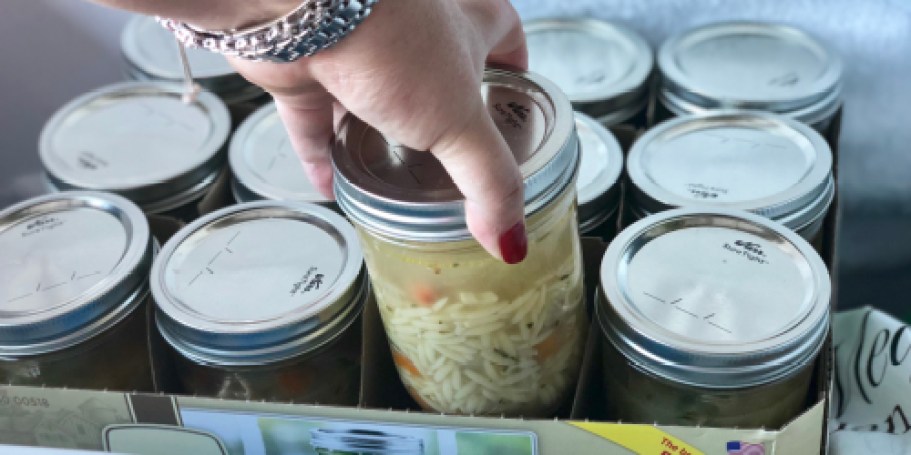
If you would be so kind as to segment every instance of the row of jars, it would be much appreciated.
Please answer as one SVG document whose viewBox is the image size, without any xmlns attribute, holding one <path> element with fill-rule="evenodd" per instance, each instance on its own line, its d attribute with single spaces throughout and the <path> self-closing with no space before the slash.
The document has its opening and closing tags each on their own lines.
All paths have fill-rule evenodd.
<svg viewBox="0 0 911 455">
<path fill-rule="evenodd" d="M 720 108 L 756 109 L 778 113 L 827 131 L 841 103 L 842 65 L 837 55 L 823 43 L 801 30 L 781 24 L 749 22 L 721 22 L 686 30 L 665 40 L 655 56 L 648 42 L 633 30 L 620 24 L 591 19 L 565 18 L 533 20 L 525 23 L 531 70 L 551 79 L 567 94 L 575 109 L 591 116 L 606 126 L 629 124 L 641 127 L 674 116 Z M 136 16 L 126 25 L 121 38 L 121 50 L 127 67 L 126 76 L 133 80 L 153 80 L 179 82 L 184 76 L 176 42 L 151 17 Z M 234 120 L 238 122 L 268 99 L 261 89 L 247 82 L 235 72 L 222 56 L 197 49 L 188 49 L 188 61 L 195 80 L 224 100 L 231 109 Z M 649 114 L 652 99 L 656 100 L 653 113 Z M 658 77 L 652 77 L 656 65 Z"/>
<path fill-rule="evenodd" d="M 263 199 L 329 203 L 305 178 L 275 110 L 264 93 L 234 72 L 222 56 L 190 48 L 188 58 L 195 80 L 208 90 L 189 105 L 178 102 L 183 90 L 178 83 L 183 76 L 176 42 L 152 18 L 138 17 L 129 22 L 122 35 L 122 51 L 132 82 L 104 87 L 76 99 L 60 109 L 43 130 L 40 146 L 41 156 L 52 189 L 90 189 L 112 191 L 133 200 L 148 213 L 170 214 L 189 221 L 199 215 L 198 203 L 213 189 L 225 167 L 229 168 L 231 193 L 240 202 Z M 531 69 L 556 83 L 578 111 L 577 129 L 587 146 L 579 182 L 582 232 L 609 238 L 619 212 L 620 146 L 601 126 L 622 130 L 624 147 L 633 134 L 627 126 L 640 129 L 675 116 L 704 113 L 719 108 L 764 110 L 811 125 L 828 137 L 841 101 L 841 62 L 830 49 L 804 32 L 782 25 L 755 23 L 719 23 L 685 31 L 663 42 L 656 60 L 646 40 L 622 25 L 589 19 L 546 19 L 526 23 Z M 686 202 L 669 195 L 682 190 L 667 187 L 636 190 L 634 217 Z M 701 197 L 721 201 L 726 197 L 694 180 L 683 198 Z M 822 205 L 831 190 L 815 195 Z M 770 208 L 771 218 L 785 216 Z M 709 142 L 708 135 L 697 135 L 699 141 Z"/>
<path fill-rule="evenodd" d="M 143 212 L 129 200 L 108 192 L 66 191 L 25 201 L 0 212 L 0 303 L 0 383 L 133 391 L 160 391 L 172 366 L 181 384 L 179 391 L 207 396 L 356 405 L 360 381 L 361 328 L 359 318 L 369 290 L 360 247 L 353 227 L 334 211 L 316 205 L 264 202 L 233 206 L 207 215 L 180 230 L 164 245 L 157 241 Z M 174 355 L 159 355 L 164 340 Z"/>
<path fill-rule="evenodd" d="M 116 192 L 141 206 L 146 213 L 170 215 L 188 221 L 198 217 L 200 201 L 215 189 L 227 155 L 231 173 L 230 192 L 237 203 L 263 199 L 313 202 L 335 206 L 306 179 L 273 103 L 261 108 L 245 120 L 231 137 L 227 110 L 214 95 L 202 92 L 190 106 L 182 102 L 180 88 L 156 83 L 122 83 L 89 93 L 69 103 L 51 118 L 41 135 L 40 154 L 52 190 L 83 189 Z M 781 222 L 810 239 L 817 234 L 835 192 L 832 151 L 823 137 L 807 126 L 782 116 L 752 111 L 729 111 L 683 116 L 660 123 L 636 140 L 626 157 L 613 133 L 588 115 L 576 112 L 573 126 L 583 149 L 577 186 L 580 229 L 583 234 L 610 239 L 616 232 L 621 205 L 625 205 L 624 224 L 662 210 L 696 204 L 707 204 L 752 211 Z M 626 202 L 621 204 L 624 182 Z M 622 178 L 624 163 L 628 178 Z"/>
<path fill-rule="evenodd" d="M 62 193 L 17 205 L 0 214 L 0 248 L 8 262 L 0 271 L 6 305 L 0 332 L 0 365 L 6 382 L 89 386 L 95 378 L 115 389 L 145 388 L 150 364 L 138 310 L 150 292 L 154 301 L 157 330 L 172 349 L 184 389 L 198 394 L 352 405 L 357 395 L 359 333 L 356 321 L 365 300 L 365 264 L 401 381 L 422 408 L 450 413 L 549 416 L 568 400 L 576 384 L 589 320 L 585 309 L 576 189 L 586 148 L 569 100 L 544 77 L 492 69 L 485 73 L 484 92 L 491 114 L 514 153 L 524 176 L 530 253 L 522 264 L 508 266 L 487 255 L 466 230 L 462 196 L 432 155 L 399 146 L 353 116 L 343 119 L 333 150 L 337 203 L 357 228 L 329 209 L 309 204 L 269 201 L 235 205 L 197 219 L 158 249 L 138 208 L 121 197 L 96 193 Z M 624 420 L 752 426 L 781 424 L 802 408 L 815 362 L 827 333 L 830 290 L 825 265 L 806 240 L 777 222 L 744 211 L 704 206 L 643 216 L 612 241 L 600 269 L 601 290 L 595 312 L 601 336 L 607 409 Z M 716 153 L 721 164 L 752 150 L 785 157 L 795 154 L 808 163 L 824 155 L 818 133 L 780 116 L 758 113 L 726 112 L 674 120 L 646 134 L 636 145 L 658 138 L 657 157 L 677 141 L 678 150 Z M 717 135 L 703 148 L 686 136 L 701 127 Z M 722 144 L 750 144 L 726 155 Z M 758 128 L 771 138 L 744 140 Z M 117 104 L 97 103 L 95 113 Z M 773 401 L 777 406 L 748 406 Z"/>
<path fill-rule="evenodd" d="M 4 307 L 0 319 L 0 378 L 4 383 L 123 390 L 154 390 L 154 333 L 160 334 L 170 347 L 183 392 L 226 398 L 355 405 L 360 384 L 361 312 L 369 291 L 355 229 L 335 213 L 315 205 L 266 202 L 243 204 L 216 212 L 188 226 L 159 250 L 139 210 L 125 199 L 107 193 L 68 192 L 23 202 L 0 213 L 0 247 L 6 262 L 0 269 Z M 746 212 L 682 208 L 647 217 L 620 233 L 602 259 L 595 327 L 600 329 L 601 375 L 608 417 L 626 421 L 749 427 L 782 425 L 804 408 L 816 362 L 828 333 L 830 286 L 825 264 L 805 240 L 780 225 Z M 477 246 L 403 245 L 358 226 L 377 300 L 401 380 L 423 409 L 450 413 L 548 416 L 565 403 L 576 384 L 588 320 L 582 308 L 581 263 L 572 217 L 554 215 L 555 205 L 541 213 L 529 234 L 534 259 L 519 271 L 489 260 Z M 154 318 L 157 330 L 146 325 Z"/>
</svg>

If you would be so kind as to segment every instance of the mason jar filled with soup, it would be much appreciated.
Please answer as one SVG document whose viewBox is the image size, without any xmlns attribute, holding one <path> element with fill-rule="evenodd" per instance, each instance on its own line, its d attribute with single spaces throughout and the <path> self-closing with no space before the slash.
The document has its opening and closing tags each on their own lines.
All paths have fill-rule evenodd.
<svg viewBox="0 0 911 455">
<path fill-rule="evenodd" d="M 380 455 L 421 455 L 425 453 L 423 439 L 408 435 L 398 435 L 375 430 L 318 428 L 310 430 L 310 445 L 317 455 L 347 455 L 351 454 Z"/>
<path fill-rule="evenodd" d="M 657 59 L 660 76 L 657 93 L 656 120 L 661 121 L 670 117 L 719 109 L 747 109 L 774 112 L 812 126 L 828 138 L 832 138 L 835 117 L 842 104 L 843 69 L 841 60 L 834 50 L 805 31 L 787 25 L 756 22 L 720 22 L 684 31 L 666 40 L 660 47 Z"/>
<path fill-rule="evenodd" d="M 433 154 L 404 148 L 351 115 L 342 120 L 333 154 L 337 203 L 357 226 L 383 322 L 399 375 L 412 396 L 424 409 L 447 413 L 546 416 L 553 414 L 569 397 L 577 379 L 586 326 L 575 186 L 579 157 L 571 104 L 552 83 L 534 74 L 487 69 L 481 90 L 490 114 L 514 154 L 523 176 L 529 250 L 525 261 L 511 266 L 491 256 L 471 236 L 465 223 L 464 198 Z"/>
<path fill-rule="evenodd" d="M 266 201 L 232 206 L 206 215 L 178 232 L 166 243 L 152 269 L 151 282 L 159 331 L 172 350 L 182 392 L 231 399 L 285 401 L 355 406 L 359 397 L 361 331 L 359 317 L 368 294 L 361 251 L 353 228 L 344 218 L 328 209 L 313 204 Z"/>
<path fill-rule="evenodd" d="M 333 201 L 321 194 L 307 176 L 300 160 L 291 146 L 288 134 L 280 118 L 275 103 L 270 103 L 260 108 L 242 123 L 232 137 L 229 147 L 228 160 L 231 173 L 231 190 L 236 202 L 249 202 L 259 200 L 281 200 L 311 202 L 337 209 Z"/>
<path fill-rule="evenodd" d="M 531 21 L 524 24 L 529 54 L 530 69 L 553 81 L 569 98 L 575 110 L 591 116 L 607 127 L 627 125 L 637 128 L 646 126 L 646 119 L 650 96 L 650 83 L 654 60 L 652 49 L 644 38 L 634 31 L 620 24 L 589 18 L 550 18 Z"/>
<path fill-rule="evenodd" d="M 617 234 L 622 196 L 620 176 L 623 168 L 624 160 L 622 149 L 612 133 L 602 125 L 587 115 L 575 112 L 575 124 L 581 150 L 580 169 L 576 184 L 577 192 L 579 226 L 581 235 L 598 237 L 605 241 L 609 241 Z"/>
<path fill-rule="evenodd" d="M 768 113 L 748 111 L 720 111 L 701 115 L 688 115 L 664 122 L 653 128 L 635 143 L 627 158 L 627 171 L 629 178 L 628 214 L 632 221 L 669 208 L 699 206 L 746 210 L 759 214 L 785 225 L 816 245 L 820 245 L 823 222 L 835 196 L 835 183 L 832 170 L 833 155 L 825 139 L 810 127 L 782 116 Z"/>
<path fill-rule="evenodd" d="M 42 130 L 39 147 L 40 156 L 51 190 L 95 190 L 116 193 L 134 202 L 147 213 L 172 216 L 184 220 L 191 220 L 199 215 L 197 204 L 207 195 L 223 170 L 225 150 L 231 127 L 229 113 L 223 102 L 211 93 L 201 92 L 189 103 L 183 101 L 184 86 L 160 82 L 125 82 L 101 87 L 71 101 L 62 107 L 51 117 Z"/>
<path fill-rule="evenodd" d="M 88 192 L 65 192 L 24 201 L 0 212 L 0 311 L 0 383 L 6 384 L 127 391 L 154 391 L 147 326 L 148 274 L 156 247 L 143 213 L 128 200 L 111 194 Z"/>
<path fill-rule="evenodd" d="M 779 428 L 803 411 L 816 363 L 828 334 L 831 291 L 830 278 L 822 259 L 802 237 L 767 219 L 744 211 L 697 208 L 672 210 L 644 218 L 621 232 L 605 253 L 601 266 L 599 299 L 595 307 L 602 340 L 604 393 L 608 418 L 633 423 L 718 427 Z"/>
<path fill-rule="evenodd" d="M 136 15 L 129 20 L 123 29 L 120 42 L 122 56 L 126 65 L 126 76 L 132 81 L 156 81 L 176 83 L 182 83 L 185 77 L 179 50 L 179 44 L 171 33 L 160 25 L 153 17 Z M 188 66 L 194 81 L 223 100 L 230 112 L 232 121 L 235 126 L 257 108 L 269 102 L 271 98 L 263 89 L 251 83 L 233 69 L 225 56 L 201 49 L 187 48 L 186 53 Z"/>
</svg>

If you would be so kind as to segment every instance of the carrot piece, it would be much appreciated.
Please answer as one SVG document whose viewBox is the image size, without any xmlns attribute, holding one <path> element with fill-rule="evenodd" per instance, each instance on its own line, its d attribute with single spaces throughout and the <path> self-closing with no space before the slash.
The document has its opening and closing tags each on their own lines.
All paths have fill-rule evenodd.
<svg viewBox="0 0 911 455">
<path fill-rule="evenodd" d="M 419 283 L 411 286 L 411 295 L 415 302 L 424 306 L 431 306 L 440 298 L 434 288 L 428 285 Z"/>
<path fill-rule="evenodd" d="M 411 375 L 418 378 L 422 377 L 422 375 L 412 360 L 399 351 L 394 348 L 392 352 L 394 362 L 399 368 L 406 371 Z"/>
<path fill-rule="evenodd" d="M 539 362 L 544 362 L 558 352 L 560 347 L 560 341 L 559 330 L 554 329 L 549 336 L 534 346 L 536 352 L 536 356 Z"/>
</svg>

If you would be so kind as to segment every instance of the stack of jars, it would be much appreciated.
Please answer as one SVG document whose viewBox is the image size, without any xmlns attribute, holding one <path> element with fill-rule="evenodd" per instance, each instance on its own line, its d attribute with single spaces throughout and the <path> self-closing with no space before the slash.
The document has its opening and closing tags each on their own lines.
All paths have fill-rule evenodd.
<svg viewBox="0 0 911 455">
<path fill-rule="evenodd" d="M 422 409 L 446 413 L 549 417 L 566 405 L 578 381 L 590 317 L 586 311 L 580 234 L 611 242 L 601 264 L 595 316 L 607 413 L 624 421 L 731 426 L 777 426 L 802 410 L 816 360 L 828 333 L 830 289 L 826 266 L 808 241 L 821 242 L 822 224 L 835 196 L 832 150 L 823 135 L 833 132 L 840 103 L 841 65 L 828 49 L 801 31 L 770 24 L 727 23 L 687 31 L 664 42 L 657 56 L 657 95 L 650 94 L 654 58 L 646 41 L 624 26 L 592 20 L 542 20 L 525 24 L 534 73 L 486 69 L 481 88 L 488 111 L 510 147 L 523 175 L 529 254 L 521 264 L 507 265 L 489 256 L 468 232 L 462 195 L 431 153 L 407 149 L 350 114 L 341 121 L 332 150 L 336 206 L 306 180 L 273 104 L 262 106 L 242 123 L 229 144 L 232 112 L 261 94 L 204 54 L 191 54 L 195 74 L 210 91 L 185 104 L 176 52 L 147 19 L 137 19 L 125 30 L 122 44 L 134 78 L 155 81 L 122 83 L 93 91 L 67 104 L 50 119 L 41 135 L 40 154 L 52 189 L 66 191 L 25 202 L 0 212 L 0 248 L 10 265 L 0 267 L 0 382 L 129 390 L 156 390 L 154 343 L 159 334 L 174 364 L 180 392 L 228 398 L 354 405 L 360 389 L 361 313 L 366 304 L 376 303 L 401 382 Z M 202 214 L 199 203 L 221 184 L 226 160 L 231 170 L 230 190 L 239 204 Z M 169 215 L 191 223 L 159 246 L 144 215 Z M 615 136 L 625 131 L 640 136 L 626 153 Z M 314 441 L 329 445 L 338 435 L 314 432 Z"/>
<path fill-rule="evenodd" d="M 352 115 L 342 120 L 333 154 L 335 169 L 335 192 L 339 205 L 357 227 L 377 301 L 396 366 L 403 383 L 422 408 L 447 413 L 550 416 L 570 397 L 577 380 L 588 322 L 583 301 L 582 261 L 575 205 L 580 150 L 571 105 L 564 95 L 548 81 L 536 75 L 489 69 L 485 73 L 482 91 L 491 116 L 513 151 L 525 179 L 525 210 L 528 233 L 528 256 L 522 263 L 510 266 L 490 256 L 469 234 L 465 219 L 463 197 L 438 161 L 430 154 L 397 145 Z"/>
</svg>

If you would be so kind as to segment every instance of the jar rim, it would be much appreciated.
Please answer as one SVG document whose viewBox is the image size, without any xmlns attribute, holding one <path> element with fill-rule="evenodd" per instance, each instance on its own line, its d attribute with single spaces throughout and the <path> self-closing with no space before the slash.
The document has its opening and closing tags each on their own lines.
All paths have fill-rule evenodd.
<svg viewBox="0 0 911 455">
<path fill-rule="evenodd" d="M 141 107 L 148 109 L 143 99 L 150 98 L 170 99 L 182 104 L 183 87 L 177 84 L 165 82 L 121 82 L 100 87 L 83 94 L 67 103 L 56 111 L 43 127 L 39 140 L 39 156 L 47 175 L 55 187 L 62 190 L 90 190 L 116 193 L 142 206 L 168 205 L 173 200 L 183 200 L 187 194 L 200 191 L 201 181 L 206 181 L 219 172 L 224 160 L 225 149 L 231 129 L 230 115 L 224 102 L 210 92 L 200 92 L 191 106 L 182 109 L 191 109 L 203 116 L 209 132 L 195 144 L 195 153 L 182 157 L 180 162 L 164 171 L 153 173 L 155 163 L 149 163 L 149 168 L 142 172 L 126 175 L 110 173 L 107 181 L 86 170 L 99 167 L 94 163 L 84 166 L 70 165 L 72 161 L 82 162 L 83 155 L 73 156 L 74 150 L 62 150 L 56 144 L 60 134 L 73 134 L 72 122 L 86 117 L 101 108 L 119 104 L 130 109 L 128 118 L 139 123 Z M 165 114 L 156 113 L 160 121 L 168 122 L 169 128 L 180 128 L 179 124 Z M 137 159 L 138 149 L 125 159 Z M 109 143 L 101 143 L 98 147 L 110 147 Z"/>
<path fill-rule="evenodd" d="M 464 198 L 436 159 L 424 152 L 412 151 L 383 136 L 349 113 L 342 121 L 333 150 L 334 187 L 338 205 L 352 220 L 365 229 L 391 237 L 424 242 L 447 242 L 470 239 L 464 212 Z M 520 165 L 524 180 L 525 216 L 538 212 L 558 197 L 567 186 L 574 184 L 580 161 L 579 144 L 570 103 L 554 84 L 538 75 L 488 67 L 484 77 L 484 93 L 495 93 L 502 98 L 506 94 L 527 104 L 515 104 L 509 99 L 496 99 L 493 106 L 503 122 L 521 130 L 516 137 L 527 149 L 513 152 L 528 154 Z M 403 163 L 408 159 L 436 174 L 422 181 L 413 175 L 414 181 L 394 181 L 399 175 L 377 176 L 374 167 L 394 158 Z M 498 101 L 509 102 L 506 109 Z"/>
<path fill-rule="evenodd" d="M 605 117 L 616 118 L 621 121 L 637 112 L 647 98 L 649 87 L 649 80 L 654 64 L 653 50 L 646 40 L 637 32 L 619 23 L 590 18 L 576 18 L 575 17 L 538 19 L 527 21 L 523 25 L 528 40 L 531 54 L 535 54 L 536 49 L 533 43 L 535 37 L 553 33 L 573 32 L 588 36 L 589 40 L 580 43 L 594 45 L 594 41 L 609 42 L 624 49 L 629 60 L 625 62 L 626 70 L 617 77 L 602 81 L 593 88 L 582 90 L 573 90 L 565 86 L 561 86 L 576 109 L 598 118 Z M 565 56 L 557 54 L 543 52 L 539 55 L 546 60 L 553 58 L 552 64 L 566 65 Z M 604 67 L 611 67 L 615 62 L 596 62 L 603 66 L 600 75 L 604 76 Z M 536 68 L 544 68 L 548 64 L 544 63 Z M 548 72 L 537 70 L 546 77 Z M 535 72 L 535 58 L 531 61 Z"/>
<path fill-rule="evenodd" d="M 818 128 L 833 117 L 842 106 L 842 94 L 843 88 L 841 83 L 827 95 L 816 102 L 799 109 L 788 111 L 775 111 L 761 107 L 754 107 L 738 105 L 731 105 L 720 103 L 704 106 L 697 104 L 666 89 L 659 90 L 656 96 L 657 101 L 676 116 L 697 115 L 703 115 L 718 111 L 729 110 L 749 110 L 765 112 L 770 112 L 790 118 L 811 126 L 814 128 Z"/>
<path fill-rule="evenodd" d="M 599 122 L 587 115 L 579 112 L 574 112 L 577 135 L 580 143 L 580 172 L 584 173 L 583 169 L 591 167 L 597 168 L 597 172 L 586 181 L 582 181 L 580 176 L 576 183 L 577 195 L 580 207 L 580 211 L 584 211 L 583 207 L 592 204 L 591 208 L 602 209 L 603 205 L 598 203 L 601 198 L 618 187 L 620 178 L 624 165 L 624 158 L 621 146 L 613 134 Z M 597 143 L 601 148 L 602 155 L 596 155 L 591 151 L 586 151 L 586 144 Z"/>
<path fill-rule="evenodd" d="M 99 273 L 106 273 L 87 289 L 44 308 L 25 310 L 5 309 L 0 316 L 0 355 L 31 355 L 62 349 L 96 334 L 122 318 L 140 303 L 137 296 L 146 285 L 149 270 L 158 249 L 143 213 L 130 201 L 113 194 L 90 192 L 72 191 L 47 195 L 21 202 L 0 212 L 0 234 L 21 225 L 23 221 L 80 210 L 90 210 L 113 218 L 123 230 L 125 244 L 118 248 L 116 262 L 110 270 L 91 273 L 87 270 L 67 272 L 64 283 L 78 282 L 80 274 L 90 277 Z M 61 283 L 46 283 L 47 276 L 29 277 L 49 289 L 56 289 Z M 75 268 L 86 267 L 85 261 L 69 264 Z M 66 229 L 65 219 L 58 228 Z M 104 266 L 98 263 L 91 269 Z M 31 232 L 39 232 L 24 226 Z M 62 299 L 59 295 L 50 299 Z"/>
<path fill-rule="evenodd" d="M 363 311 L 363 302 L 369 297 L 371 286 L 368 279 L 362 277 L 359 281 L 359 287 L 348 303 L 335 317 L 317 330 L 304 336 L 294 337 L 269 346 L 258 346 L 246 349 L 241 349 L 234 347 L 222 347 L 194 342 L 183 337 L 179 330 L 175 330 L 175 325 L 168 322 L 167 317 L 160 308 L 156 309 L 156 326 L 165 341 L 176 351 L 186 358 L 196 363 L 207 365 L 238 367 L 253 367 L 267 365 L 272 365 L 319 352 L 341 338 L 356 322 Z"/>
<path fill-rule="evenodd" d="M 728 21 L 709 24 L 685 30 L 667 39 L 658 50 L 657 65 L 661 74 L 661 95 L 667 95 L 671 105 L 688 105 L 704 108 L 733 108 L 765 110 L 782 113 L 792 113 L 803 112 L 801 116 L 815 117 L 830 107 L 834 95 L 835 104 L 839 104 L 843 66 L 842 61 L 833 49 L 804 30 L 780 23 L 751 21 Z M 720 88 L 715 84 L 696 79 L 682 68 L 680 63 L 681 53 L 713 40 L 726 39 L 739 36 L 763 37 L 767 41 L 776 39 L 780 46 L 792 46 L 816 57 L 823 66 L 816 71 L 816 78 L 810 81 L 795 79 L 782 82 L 793 85 L 768 85 L 780 88 L 766 90 L 759 95 L 755 94 L 756 90 L 741 90 L 736 87 Z"/>
<path fill-rule="evenodd" d="M 167 242 L 152 267 L 150 282 L 158 316 L 157 323 L 161 333 L 174 348 L 189 358 L 222 365 L 252 365 L 275 362 L 313 351 L 337 338 L 359 315 L 370 289 L 365 276 L 362 251 L 353 227 L 338 214 L 322 206 L 299 202 L 261 201 L 235 205 L 208 214 L 182 229 Z M 224 263 L 225 278 L 219 278 L 215 262 L 223 254 L 247 264 L 257 261 L 273 268 L 257 276 L 243 275 L 250 282 L 242 287 L 256 289 L 244 298 L 270 298 L 273 304 L 260 310 L 249 310 L 243 317 L 222 309 L 222 305 L 241 304 L 231 292 L 221 290 L 233 282 L 231 274 L 243 270 L 230 261 Z M 299 254 L 276 259 L 273 254 L 280 250 L 298 251 L 307 245 L 307 264 L 298 264 Z M 207 270 L 213 281 L 202 283 L 198 291 L 190 288 Z M 270 250 L 263 250 L 263 241 L 254 239 L 264 235 L 276 245 Z M 253 236 L 253 240 L 237 241 L 243 232 Z M 284 298 L 279 306 L 276 295 Z M 290 293 L 283 287 L 290 284 Z"/>
<path fill-rule="evenodd" d="M 619 234 L 608 248 L 601 264 L 599 298 L 595 315 L 604 336 L 630 361 L 653 374 L 684 384 L 712 388 L 739 388 L 775 382 L 789 375 L 796 366 L 810 364 L 819 353 L 829 332 L 831 284 L 825 264 L 807 241 L 776 223 L 747 212 L 698 208 L 671 210 L 640 220 Z M 660 295 L 640 293 L 642 281 L 634 276 L 633 262 L 647 244 L 686 229 L 724 228 L 723 237 L 712 231 L 701 238 L 687 237 L 688 244 L 701 249 L 686 251 L 686 270 L 677 268 L 687 286 L 664 283 Z M 749 301 L 730 301 L 744 287 L 767 285 L 755 282 L 757 273 L 738 279 L 730 273 L 768 266 L 780 266 L 778 259 L 795 262 L 800 277 L 788 275 L 793 282 L 788 286 L 803 290 L 798 307 L 772 313 L 762 308 L 763 296 L 751 296 Z M 763 311 L 769 325 L 776 325 L 762 334 L 751 333 L 749 327 Z M 744 248 L 721 246 L 732 238 L 747 237 Z M 657 274 L 674 273 L 675 259 L 664 258 L 667 268 Z M 730 281 L 720 284 L 703 279 L 707 272 Z M 763 266 L 743 253 L 757 250 L 753 256 L 768 260 Z M 768 290 L 763 292 L 766 299 L 778 291 Z M 720 264 L 727 260 L 750 265 Z M 707 323 L 728 333 L 715 332 Z M 696 264 L 703 264 L 699 271 L 692 271 Z M 682 297 L 672 301 L 665 294 Z M 659 325 L 655 318 L 668 319 Z M 673 310 L 680 305 L 680 316 Z M 782 252 L 772 254 L 776 247 Z"/>
<path fill-rule="evenodd" d="M 784 223 L 793 229 L 799 229 L 826 211 L 834 193 L 834 181 L 832 175 L 833 156 L 829 145 L 819 133 L 806 125 L 779 115 L 759 111 L 723 110 L 699 115 L 687 115 L 662 122 L 647 132 L 635 142 L 627 157 L 626 168 L 630 184 L 631 200 L 641 213 L 655 213 L 671 208 L 697 206 L 712 206 L 725 209 L 745 210 Z M 671 166 L 675 173 L 687 173 L 688 169 L 678 164 L 668 164 L 661 168 L 662 161 L 654 157 L 666 141 L 701 135 L 704 140 L 717 140 L 714 130 L 722 127 L 737 128 L 761 138 L 765 138 L 787 143 L 801 168 L 797 180 L 779 188 L 767 188 L 762 195 L 737 198 L 733 196 L 725 200 L 700 199 L 679 194 L 679 182 L 663 182 L 653 174 L 661 169 L 665 176 Z M 747 145 L 730 148 L 738 153 L 752 153 L 758 157 L 766 156 L 753 144 L 738 140 Z M 688 171 L 705 173 L 710 171 L 697 165 Z M 689 148 L 680 148 L 680 153 L 691 151 L 700 152 L 690 144 Z M 759 183 L 760 179 L 739 180 L 746 183 Z M 766 166 L 766 172 L 778 172 Z M 719 173 L 725 172 L 724 168 L 716 167 Z M 724 188 L 725 191 L 733 191 L 737 188 Z M 670 184 L 678 185 L 676 189 L 671 189 Z M 773 144 L 776 148 L 781 149 L 781 144 Z M 774 164 L 780 171 L 781 164 Z"/>
</svg>

